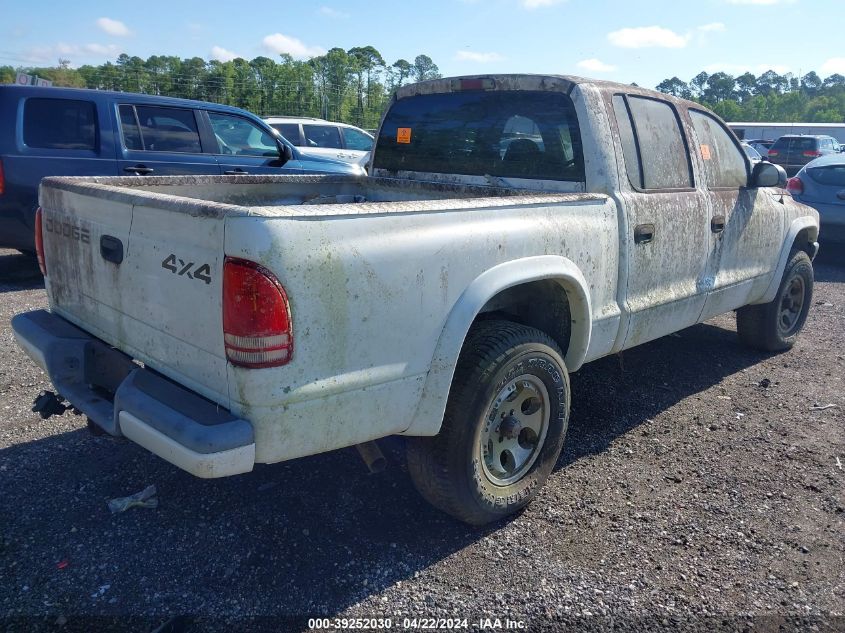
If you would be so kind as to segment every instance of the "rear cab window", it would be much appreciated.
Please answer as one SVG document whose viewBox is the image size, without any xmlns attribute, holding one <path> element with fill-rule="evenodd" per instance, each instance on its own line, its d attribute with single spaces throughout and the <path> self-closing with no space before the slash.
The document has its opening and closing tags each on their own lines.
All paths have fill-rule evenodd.
<svg viewBox="0 0 845 633">
<path fill-rule="evenodd" d="M 32 148 L 63 150 L 82 150 L 95 151 L 97 147 L 98 130 L 96 109 L 93 102 L 84 100 L 57 99 L 51 98 L 29 98 L 24 102 L 23 123 L 23 143 Z"/>
<path fill-rule="evenodd" d="M 685 139 L 681 132 L 680 120 L 674 107 L 667 102 L 652 98 L 633 95 L 614 95 L 612 99 L 614 114 L 619 129 L 626 169 L 631 185 L 638 190 L 688 190 L 694 187 L 691 164 Z"/>
<path fill-rule="evenodd" d="M 559 181 L 584 182 L 584 162 L 579 127 L 574 107 L 568 95 L 557 92 L 523 91 L 466 91 L 441 94 L 420 95 L 397 101 L 391 108 L 382 124 L 375 152 L 375 168 L 386 170 Z"/>
</svg>

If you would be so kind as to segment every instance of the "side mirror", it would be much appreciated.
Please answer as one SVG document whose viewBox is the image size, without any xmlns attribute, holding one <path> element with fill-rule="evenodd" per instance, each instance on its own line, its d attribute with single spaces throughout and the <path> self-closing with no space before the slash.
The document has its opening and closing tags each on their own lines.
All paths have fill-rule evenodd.
<svg viewBox="0 0 845 633">
<path fill-rule="evenodd" d="M 756 164 L 752 170 L 751 181 L 751 186 L 755 188 L 762 187 L 785 187 L 788 179 L 785 170 L 780 166 L 764 160 Z"/>
<path fill-rule="evenodd" d="M 279 145 L 279 152 L 280 160 L 285 163 L 294 159 L 293 152 L 287 144 L 280 142 Z"/>
</svg>

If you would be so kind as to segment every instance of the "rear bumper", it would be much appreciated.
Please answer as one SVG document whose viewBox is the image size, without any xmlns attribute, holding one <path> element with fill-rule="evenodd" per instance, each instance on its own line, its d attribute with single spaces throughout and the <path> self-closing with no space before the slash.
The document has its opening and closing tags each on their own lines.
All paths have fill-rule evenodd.
<svg viewBox="0 0 845 633">
<path fill-rule="evenodd" d="M 255 461 L 255 443 L 252 425 L 196 394 L 150 370 L 135 364 L 132 359 L 54 314 L 39 310 L 18 315 L 12 319 L 12 327 L 19 345 L 46 372 L 61 395 L 111 435 L 126 437 L 173 464 L 199 477 L 206 478 L 222 477 L 252 471 Z"/>
</svg>

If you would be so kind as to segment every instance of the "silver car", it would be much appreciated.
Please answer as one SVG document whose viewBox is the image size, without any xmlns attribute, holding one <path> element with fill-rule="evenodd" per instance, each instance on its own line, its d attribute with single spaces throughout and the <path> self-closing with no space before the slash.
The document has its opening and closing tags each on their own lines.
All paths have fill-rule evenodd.
<svg viewBox="0 0 845 633">
<path fill-rule="evenodd" d="M 303 155 L 334 159 L 363 166 L 367 164 L 374 141 L 374 137 L 365 131 L 352 125 L 315 118 L 275 116 L 265 118 L 266 122 L 300 150 Z"/>
<path fill-rule="evenodd" d="M 787 187 L 794 199 L 814 208 L 820 213 L 820 240 L 824 242 L 845 242 L 845 154 L 840 153 L 824 156 L 812 161 L 802 168 L 795 177 L 789 179 Z"/>
</svg>

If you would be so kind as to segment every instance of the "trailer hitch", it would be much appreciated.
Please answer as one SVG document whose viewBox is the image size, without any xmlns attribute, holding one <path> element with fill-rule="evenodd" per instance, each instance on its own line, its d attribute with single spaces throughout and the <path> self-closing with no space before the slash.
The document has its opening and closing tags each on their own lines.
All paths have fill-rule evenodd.
<svg viewBox="0 0 845 633">
<path fill-rule="evenodd" d="M 43 391 L 35 398 L 31 411 L 39 413 L 42 419 L 47 419 L 54 415 L 63 415 L 67 410 L 72 408 L 72 406 L 63 404 L 65 399 L 59 394 L 56 394 L 51 391 Z"/>
</svg>

